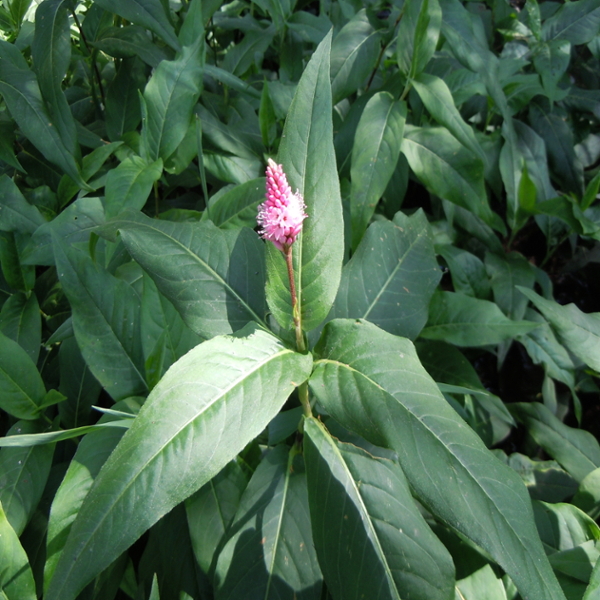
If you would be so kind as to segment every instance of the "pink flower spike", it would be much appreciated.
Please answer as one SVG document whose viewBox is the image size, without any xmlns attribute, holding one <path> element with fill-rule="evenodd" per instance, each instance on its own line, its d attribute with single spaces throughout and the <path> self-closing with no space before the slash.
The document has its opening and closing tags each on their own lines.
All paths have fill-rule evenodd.
<svg viewBox="0 0 600 600">
<path fill-rule="evenodd" d="M 266 171 L 266 200 L 258 208 L 258 215 L 257 220 L 260 227 L 259 233 L 261 237 L 272 242 L 279 250 L 284 251 L 291 246 L 302 229 L 303 221 L 308 216 L 305 212 L 305 206 L 302 195 L 298 191 L 293 195 L 282 166 L 275 163 L 272 159 L 268 159 L 268 165 Z"/>
</svg>

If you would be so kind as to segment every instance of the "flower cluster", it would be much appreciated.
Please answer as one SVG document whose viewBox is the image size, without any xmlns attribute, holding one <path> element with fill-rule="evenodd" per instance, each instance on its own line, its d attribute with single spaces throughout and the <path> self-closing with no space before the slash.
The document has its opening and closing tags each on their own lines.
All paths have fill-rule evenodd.
<svg viewBox="0 0 600 600">
<path fill-rule="evenodd" d="M 302 195 L 298 191 L 293 194 L 281 165 L 276 164 L 273 160 L 269 158 L 266 173 L 266 200 L 258 208 L 258 215 L 257 219 L 260 229 L 259 233 L 263 238 L 272 242 L 280 250 L 285 251 L 296 239 L 302 228 L 303 221 L 307 216 Z"/>
</svg>

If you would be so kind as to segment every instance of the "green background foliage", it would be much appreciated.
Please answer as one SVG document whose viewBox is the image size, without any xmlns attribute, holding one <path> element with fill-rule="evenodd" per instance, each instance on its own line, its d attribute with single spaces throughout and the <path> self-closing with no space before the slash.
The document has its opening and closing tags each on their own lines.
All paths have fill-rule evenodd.
<svg viewBox="0 0 600 600">
<path fill-rule="evenodd" d="M 600 241 L 600 0 L 547 1 L 373 0 L 201 0 L 162 2 L 158 0 L 5 0 L 0 6 L 0 594 L 8 600 L 134 600 L 184 598 L 203 600 L 401 600 L 597 600 L 600 596 L 600 429 L 598 425 L 600 354 L 598 250 Z M 292 190 L 302 194 L 309 214 L 291 251 L 304 346 L 297 338 L 284 254 L 256 234 L 256 209 L 264 197 L 267 158 L 282 164 Z"/>
</svg>

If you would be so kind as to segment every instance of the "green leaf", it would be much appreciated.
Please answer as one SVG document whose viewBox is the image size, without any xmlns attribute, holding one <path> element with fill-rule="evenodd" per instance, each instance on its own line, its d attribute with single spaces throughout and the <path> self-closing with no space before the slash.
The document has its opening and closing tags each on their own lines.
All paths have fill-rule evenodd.
<svg viewBox="0 0 600 600">
<path fill-rule="evenodd" d="M 71 151 L 65 145 L 56 126 L 53 125 L 51 117 L 42 98 L 38 81 L 34 73 L 30 70 L 22 57 L 23 64 L 19 61 L 13 62 L 11 56 L 13 46 L 6 41 L 0 40 L 0 91 L 9 110 L 11 115 L 17 123 L 21 131 L 46 159 L 60 167 L 83 189 L 87 187 L 80 174 L 78 165 Z"/>
<path fill-rule="evenodd" d="M 166 160 L 177 148 L 184 138 L 191 123 L 193 111 L 202 89 L 202 82 L 204 58 L 204 41 L 201 37 L 194 46 L 184 47 L 180 55 L 173 61 L 162 61 L 155 70 L 145 88 L 143 95 L 147 111 L 142 130 L 142 142 L 150 162 L 160 158 Z"/>
<path fill-rule="evenodd" d="M 491 289 L 490 282 L 485 269 L 484 263 L 476 255 L 464 250 L 451 245 L 436 246 L 437 254 L 441 255 L 446 262 L 450 271 L 454 291 L 470 296 L 486 300 L 491 297 Z"/>
<path fill-rule="evenodd" d="M 364 321 L 336 320 L 326 325 L 321 339 L 315 349 L 318 357 L 309 384 L 318 401 L 332 417 L 373 444 L 393 449 L 416 496 L 435 516 L 473 541 L 491 555 L 513 580 L 523 597 L 564 600 L 564 596 L 551 570 L 535 529 L 529 496 L 518 475 L 487 450 L 479 438 L 455 413 L 421 365 L 410 341 L 391 335 Z"/>
<path fill-rule="evenodd" d="M 145 360 L 147 378 L 151 388 L 155 385 L 174 362 L 204 340 L 196 334 L 184 323 L 182 318 L 171 303 L 158 290 L 154 282 L 148 275 L 144 273 L 141 312 L 141 329 L 146 333 L 142 338 L 142 344 Z"/>
<path fill-rule="evenodd" d="M 248 598 L 258 598 L 269 600 L 294 597 L 300 600 L 319 600 L 321 596 L 322 579 L 313 544 L 308 507 L 307 483 L 302 460 L 285 446 L 278 446 L 265 456 L 254 473 L 242 497 L 234 520 L 231 526 L 231 534 L 218 558 L 215 574 L 216 600 L 244 600 Z"/>
<path fill-rule="evenodd" d="M 259 123 L 263 145 L 268 148 L 270 148 L 274 141 L 277 134 L 277 119 L 271 98 L 269 93 L 269 89 L 266 81 L 265 81 L 262 89 L 260 106 L 258 111 Z"/>
<path fill-rule="evenodd" d="M 173 303 L 187 325 L 200 336 L 206 338 L 238 330 L 252 320 L 262 324 L 266 311 L 264 291 L 264 244 L 251 229 L 220 230 L 210 222 L 194 223 L 177 223 L 152 219 L 132 211 L 106 225 L 105 231 L 118 230 L 129 253 L 153 279 L 161 293 Z"/>
<path fill-rule="evenodd" d="M 542 500 L 548 502 L 560 502 L 572 497 L 577 488 L 577 482 L 565 471 L 559 465 L 556 461 L 547 461 L 533 460 L 523 454 L 513 453 L 508 460 L 508 464 L 520 475 L 527 487 L 532 499 Z"/>
<path fill-rule="evenodd" d="M 437 292 L 433 296 L 429 309 L 429 319 L 426 326 L 421 333 L 423 338 L 441 340 L 460 346 L 482 346 L 500 343 L 520 335 L 524 335 L 539 325 L 526 321 L 514 321 L 505 316 L 495 303 L 470 297 L 460 293 L 448 292 Z"/>
<path fill-rule="evenodd" d="M 48 431 L 41 433 L 13 435 L 12 436 L 0 438 L 0 447 L 5 448 L 21 448 L 53 444 L 57 442 L 81 437 L 89 433 L 110 427 L 126 429 L 131 425 L 131 419 L 124 419 L 103 425 L 98 424 L 79 427 L 73 429 L 52 431 Z"/>
<path fill-rule="evenodd" d="M 19 540 L 18 536 L 7 519 L 1 503 L 0 506 L 0 537 L 3 541 L 0 545 L 0 563 L 3 567 L 0 571 L 0 593 L 3 600 L 35 600 L 37 596 L 33 575 L 28 557 Z"/>
<path fill-rule="evenodd" d="M 566 40 L 552 40 L 551 42 L 538 45 L 537 52 L 534 57 L 534 65 L 541 78 L 544 89 L 548 97 L 552 101 L 559 101 L 563 99 L 568 92 L 558 87 L 558 83 L 565 73 L 569 64 L 571 57 L 571 44 Z"/>
<path fill-rule="evenodd" d="M 423 366 L 435 381 L 457 386 L 461 386 L 483 391 L 485 389 L 474 367 L 458 348 L 443 342 L 419 340 L 416 345 L 419 358 Z"/>
<path fill-rule="evenodd" d="M 600 514 L 600 468 L 596 468 L 583 479 L 577 491 L 572 500 L 573 504 L 583 510 L 594 519 L 597 519 Z"/>
<path fill-rule="evenodd" d="M 276 33 L 276 27 L 272 25 L 264 29 L 258 26 L 256 31 L 249 30 L 240 42 L 234 45 L 229 47 L 223 61 L 222 69 L 236 76 L 241 77 L 247 73 L 252 67 L 260 68 L 265 53 L 269 47 Z"/>
<path fill-rule="evenodd" d="M 454 566 L 447 550 L 429 528 L 414 502 L 401 468 L 394 462 L 373 457 L 365 451 L 352 445 L 335 441 L 317 420 L 309 417 L 304 424 L 304 448 L 308 479 L 311 516 L 315 545 L 329 590 L 335 597 L 350 600 L 363 598 L 384 599 L 446 600 L 450 596 L 454 586 Z"/>
<path fill-rule="evenodd" d="M 1 269 L 8 287 L 29 294 L 32 290 L 35 284 L 35 268 L 24 264 L 22 259 L 23 249 L 28 237 L 26 234 L 20 234 L 16 232 L 6 232 L 0 231 L 0 263 Z"/>
<path fill-rule="evenodd" d="M 381 92 L 374 95 L 368 102 L 362 114 L 356 131 L 352 154 L 351 173 L 351 195 L 352 249 L 356 249 L 394 172 L 400 153 L 406 115 L 406 103 L 402 101 L 395 101 L 392 95 L 386 92 Z"/>
<path fill-rule="evenodd" d="M 59 351 L 59 359 L 60 379 L 59 390 L 67 399 L 59 405 L 59 412 L 62 426 L 68 428 L 89 424 L 91 406 L 97 402 L 101 389 L 101 385 L 92 374 L 85 361 L 74 337 L 70 337 L 61 343 Z"/>
<path fill-rule="evenodd" d="M 584 195 L 581 201 L 581 210 L 584 211 L 592 205 L 596 198 L 600 189 L 600 171 L 594 177 L 588 184 L 585 191 Z"/>
<path fill-rule="evenodd" d="M 155 575 L 160 588 L 163 599 L 178 598 L 189 600 L 202 597 L 200 587 L 206 588 L 205 578 L 199 574 L 195 560 L 184 505 L 179 504 L 150 529 L 143 553 L 137 570 L 139 583 L 146 590 L 150 581 Z"/>
<path fill-rule="evenodd" d="M 156 46 L 148 37 L 146 28 L 135 25 L 130 25 L 123 27 L 110 27 L 103 30 L 99 38 L 90 45 L 115 58 L 129 59 L 137 56 L 145 63 L 155 68 L 164 60 L 168 60 L 169 56 L 163 47 Z M 114 111 L 119 112 L 118 107 L 113 104 L 116 100 L 117 89 L 121 89 L 123 95 L 124 107 L 129 106 L 131 111 L 135 111 L 134 104 L 137 104 L 138 123 L 139 121 L 139 99 L 137 93 L 140 85 L 127 89 L 122 84 L 123 80 L 133 82 L 135 78 L 128 77 L 125 73 L 131 68 L 131 61 L 126 60 L 119 69 L 117 76 L 109 88 L 107 99 L 107 120 Z"/>
<path fill-rule="evenodd" d="M 579 0 L 575 2 L 570 2 L 562 6 L 549 18 L 543 23 L 542 33 L 544 41 L 559 40 L 566 40 L 575 45 L 588 43 L 597 35 L 600 24 L 600 0 Z"/>
<path fill-rule="evenodd" d="M 551 564 L 562 586 L 569 598 L 582 598 L 593 571 L 594 566 L 597 564 L 600 558 L 600 544 L 596 541 L 589 541 L 577 547 L 554 553 L 549 558 Z"/>
<path fill-rule="evenodd" d="M 51 579 L 74 521 L 84 500 L 101 468 L 124 434 L 124 428 L 106 426 L 99 431 L 87 434 L 77 446 L 77 450 L 57 491 L 53 500 L 49 518 L 47 540 L 47 555 L 44 570 L 44 589 L 46 590 Z M 116 422 L 116 417 L 104 415 L 99 423 L 104 425 Z M 131 409 L 118 403 L 117 407 Z"/>
<path fill-rule="evenodd" d="M 133 154 L 120 163 L 118 167 L 112 169 L 107 173 L 105 191 L 105 210 L 106 218 L 114 217 L 127 208 L 142 210 L 152 190 L 153 184 L 161 178 L 163 167 L 163 161 L 159 159 L 149 164 L 143 159 Z"/>
<path fill-rule="evenodd" d="M 427 306 L 442 275 L 435 258 L 432 234 L 425 214 L 420 210 L 409 218 L 399 211 L 392 222 L 375 222 L 370 226 L 356 252 L 344 267 L 337 297 L 329 318 L 360 318 L 365 319 L 392 333 L 414 339 L 427 321 Z"/>
<path fill-rule="evenodd" d="M 574 388 L 575 383 L 574 376 L 574 363 L 565 347 L 560 344 L 546 320 L 538 313 L 532 309 L 528 309 L 524 316 L 530 321 L 540 322 L 540 326 L 518 339 L 523 345 L 535 364 L 542 364 L 547 374 L 554 379 L 562 382 L 570 388 Z"/>
<path fill-rule="evenodd" d="M 68 11 L 71 4 L 69 0 L 44 0 L 37 8 L 35 18 L 35 31 L 31 48 L 33 63 L 40 89 L 51 118 L 51 123 L 55 126 L 64 145 L 71 155 L 79 161 L 80 155 L 75 120 L 62 88 L 62 82 L 65 77 L 71 61 L 71 49 L 70 28 Z"/>
<path fill-rule="evenodd" d="M 179 50 L 180 46 L 172 24 L 171 23 L 164 4 L 159 0 L 96 0 L 95 4 L 99 5 L 103 9 L 111 13 L 115 13 L 124 19 L 148 29 L 157 35 L 174 50 Z"/>
<path fill-rule="evenodd" d="M 188 6 L 183 23 L 178 34 L 178 39 L 182 46 L 190 46 L 194 44 L 198 38 L 205 38 L 203 7 L 203 0 L 192 0 Z"/>
<path fill-rule="evenodd" d="M 404 8 L 404 13 L 398 30 L 397 47 L 398 64 L 401 72 L 408 78 L 413 78 L 420 74 L 434 54 L 438 41 L 442 19 L 442 13 L 438 0 L 408 0 Z"/>
<path fill-rule="evenodd" d="M 95 190 L 104 186 L 104 173 L 92 182 L 90 180 L 102 167 L 106 161 L 123 143 L 119 141 L 111 143 L 103 143 L 83 158 L 81 174 L 83 179 L 88 183 L 89 187 Z M 62 207 L 66 206 L 80 190 L 79 186 L 66 174 L 61 179 L 57 193 L 60 205 Z"/>
<path fill-rule="evenodd" d="M 55 235 L 69 245 L 76 244 L 80 242 L 88 242 L 91 231 L 105 222 L 104 210 L 102 202 L 99 198 L 84 197 L 76 200 L 60 213 L 51 221 L 40 226 L 33 234 L 23 252 L 23 264 L 54 266 L 55 262 L 52 241 L 52 236 Z"/>
<path fill-rule="evenodd" d="M 366 84 L 366 79 L 376 64 L 381 36 L 380 32 L 376 31 L 370 23 L 364 8 L 357 12 L 351 20 L 345 24 L 336 36 L 331 46 L 331 92 L 334 105 L 356 91 L 362 86 Z"/>
<path fill-rule="evenodd" d="M 73 600 L 88 582 L 106 567 L 160 518 L 210 480 L 251 440 L 262 431 L 279 410 L 295 387 L 308 377 L 312 364 L 311 357 L 297 354 L 283 347 L 276 338 L 250 324 L 235 337 L 217 337 L 198 346 L 175 363 L 151 393 L 133 424 L 102 468 L 80 510 L 48 588 L 46 600 Z"/>
<path fill-rule="evenodd" d="M 32 0 L 12 0 L 9 5 L 10 14 L 12 18 L 15 25 L 17 25 L 17 29 L 20 29 L 23 23 L 23 19 L 29 8 L 31 4 Z"/>
<path fill-rule="evenodd" d="M 205 75 L 209 76 L 238 92 L 248 95 L 257 99 L 260 99 L 261 93 L 251 86 L 249 82 L 245 81 L 225 70 L 214 65 L 206 64 L 204 70 Z"/>
<path fill-rule="evenodd" d="M 549 455 L 562 465 L 579 483 L 591 472 L 600 466 L 600 446 L 594 436 L 586 431 L 570 427 L 561 422 L 546 406 L 538 402 L 531 403 L 509 403 L 508 408 L 518 421 L 525 425 L 528 431 L 533 438 L 545 451 Z"/>
<path fill-rule="evenodd" d="M 597 561 L 594 567 L 591 575 L 589 580 L 589 584 L 582 599 L 583 600 L 600 600 L 600 561 Z"/>
<path fill-rule="evenodd" d="M 490 52 L 482 21 L 476 14 L 471 12 L 458 0 L 440 0 L 440 6 L 442 10 L 442 33 L 458 61 L 471 70 L 483 74 L 484 70 L 491 67 L 491 63 L 497 62 L 496 57 Z M 486 86 L 488 82 L 484 79 Z"/>
<path fill-rule="evenodd" d="M 8 447 L 0 449 L 0 502 L 3 506 L 5 515 L 15 532 L 20 536 L 33 515 L 42 496 L 50 471 L 54 449 L 52 445 L 31 447 Z M 6 438 L 15 435 L 37 433 L 40 429 L 39 422 L 19 421 L 8 430 Z"/>
<path fill-rule="evenodd" d="M 0 124 L 0 159 L 22 173 L 25 173 L 25 170 L 15 155 L 15 122 L 4 122 Z"/>
<path fill-rule="evenodd" d="M 560 341 L 576 356 L 595 370 L 600 372 L 600 313 L 584 313 L 573 303 L 563 306 L 554 301 L 548 300 L 526 288 L 518 287 L 521 292 L 534 303 L 536 307 L 550 323 L 557 334 Z"/>
<path fill-rule="evenodd" d="M 413 78 L 411 82 L 428 111 L 439 124 L 445 126 L 462 145 L 473 152 L 485 164 L 487 160 L 486 156 L 474 135 L 473 129 L 464 121 L 460 113 L 455 106 L 452 94 L 444 80 L 426 73 L 421 73 Z"/>
<path fill-rule="evenodd" d="M 435 194 L 469 210 L 490 225 L 495 224 L 495 218 L 489 206 L 485 190 L 483 174 L 483 163 L 461 144 L 447 129 L 440 127 L 421 128 L 408 125 L 405 128 L 405 135 L 402 145 L 402 151 L 406 157 L 412 170 L 426 187 Z"/>
<path fill-rule="evenodd" d="M 37 208 L 29 203 L 22 194 L 14 182 L 6 174 L 0 177 L 0 194 L 2 198 L 2 202 L 0 205 L 0 230 L 8 232 L 32 233 L 40 226 L 46 222 Z"/>
<path fill-rule="evenodd" d="M 0 311 L 0 332 L 19 344 L 26 352 L 33 364 L 37 364 L 41 342 L 41 314 L 36 295 L 32 293 L 29 297 L 20 292 L 9 297 L 3 305 Z"/>
<path fill-rule="evenodd" d="M 39 415 L 40 406 L 46 393 L 45 387 L 41 377 L 35 365 L 25 350 L 16 342 L 0 332 L 0 408 L 16 418 L 29 420 L 36 419 Z"/>
<path fill-rule="evenodd" d="M 119 400 L 132 395 L 144 394 L 148 388 L 145 380 L 140 337 L 139 298 L 131 286 L 125 281 L 116 278 L 90 259 L 84 252 L 68 246 L 55 235 L 54 240 L 54 251 L 59 279 L 73 311 L 73 326 L 78 345 L 92 373 L 114 399 Z"/>
<path fill-rule="evenodd" d="M 236 461 L 230 461 L 224 469 L 201 488 L 186 501 L 186 507 L 190 536 L 196 559 L 201 569 L 208 574 L 211 568 L 215 554 L 235 516 L 243 493 L 248 483 L 247 478 L 242 469 Z"/>
<path fill-rule="evenodd" d="M 252 228 L 256 227 L 257 221 L 257 206 L 265 199 L 265 191 L 266 179 L 262 177 L 241 184 L 217 194 L 211 198 L 204 214 L 218 227 L 224 229 L 233 229 L 245 226 Z"/>
<path fill-rule="evenodd" d="M 507 316 L 514 320 L 519 320 L 524 317 L 527 306 L 527 300 L 523 299 L 517 288 L 520 285 L 531 289 L 535 282 L 535 269 L 524 256 L 517 252 L 510 252 L 500 255 L 486 252 L 485 261 L 485 267 L 491 283 L 495 303 Z"/>
<path fill-rule="evenodd" d="M 293 246 L 294 263 L 298 296 L 304 330 L 310 330 L 319 325 L 327 315 L 334 301 L 339 286 L 344 248 L 342 208 L 333 141 L 332 107 L 329 68 L 330 33 L 317 48 L 305 70 L 299 83 L 287 117 L 279 150 L 279 160 L 282 164 L 292 190 L 298 190 L 304 197 L 309 217 L 304 221 L 303 231 Z M 283 255 L 271 244 L 267 244 L 268 281 L 267 294 L 270 309 L 281 326 L 288 329 L 293 321 L 287 271 Z"/>
<path fill-rule="evenodd" d="M 537 526 L 543 544 L 547 547 L 545 551 L 549 554 L 574 548 L 583 544 L 589 540 L 600 540 L 600 529 L 593 519 L 572 504 L 562 503 L 549 503 L 537 501 L 533 503 Z"/>
<path fill-rule="evenodd" d="M 550 166 L 565 188 L 580 198 L 583 194 L 583 166 L 574 151 L 574 141 L 573 132 L 563 115 L 559 113 L 556 106 L 551 110 L 546 106 L 535 104 L 530 107 L 530 119 L 532 127 L 545 142 L 548 153 Z"/>
<path fill-rule="evenodd" d="M 507 600 L 506 592 L 502 581 L 494 572 L 489 564 L 457 582 L 457 586 L 460 596 L 456 596 L 462 600 Z"/>
</svg>

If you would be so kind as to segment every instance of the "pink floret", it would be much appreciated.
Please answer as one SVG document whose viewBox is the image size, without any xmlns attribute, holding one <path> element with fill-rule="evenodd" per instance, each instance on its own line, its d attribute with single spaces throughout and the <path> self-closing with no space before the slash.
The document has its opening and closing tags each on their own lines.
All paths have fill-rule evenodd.
<svg viewBox="0 0 600 600">
<path fill-rule="evenodd" d="M 293 244 L 302 228 L 303 221 L 307 216 L 302 195 L 298 191 L 293 194 L 282 167 L 269 158 L 266 173 L 266 200 L 258 208 L 258 215 L 257 220 L 260 227 L 259 233 L 263 238 L 272 242 L 280 251 Z"/>
</svg>

